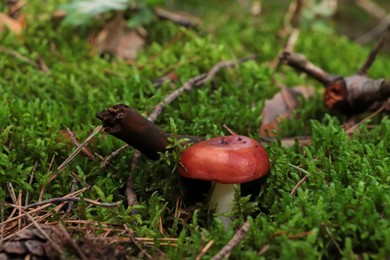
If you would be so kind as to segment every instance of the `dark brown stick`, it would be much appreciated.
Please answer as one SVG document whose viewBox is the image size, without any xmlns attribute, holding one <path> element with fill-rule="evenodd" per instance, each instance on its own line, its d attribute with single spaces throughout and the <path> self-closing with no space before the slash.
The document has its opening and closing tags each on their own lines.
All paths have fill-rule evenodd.
<svg viewBox="0 0 390 260">
<path fill-rule="evenodd" d="M 125 105 L 120 104 L 112 106 L 108 109 L 98 113 L 96 115 L 103 123 L 104 131 L 120 139 L 130 145 L 139 150 L 148 157 L 154 160 L 158 158 L 158 152 L 162 152 L 168 144 L 168 140 L 169 134 L 168 134 L 158 126 L 147 120 L 135 110 Z"/>
<path fill-rule="evenodd" d="M 84 198 L 83 199 L 78 197 L 62 197 L 60 198 L 54 198 L 31 204 L 28 205 L 24 207 L 26 209 L 42 205 L 55 203 L 59 202 L 72 201 L 77 201 L 75 202 L 82 201 L 82 200 L 90 204 L 98 206 L 107 207 L 117 207 L 118 205 L 118 203 L 108 203 L 98 202 L 90 199 Z"/>
<path fill-rule="evenodd" d="M 290 193 L 291 195 L 295 195 L 299 187 L 308 179 L 309 175 L 305 175 L 295 186 Z"/>
</svg>

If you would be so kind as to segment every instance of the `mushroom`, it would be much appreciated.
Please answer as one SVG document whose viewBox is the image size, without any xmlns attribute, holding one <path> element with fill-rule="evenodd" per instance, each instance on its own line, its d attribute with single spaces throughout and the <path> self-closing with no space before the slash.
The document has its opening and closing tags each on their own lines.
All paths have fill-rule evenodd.
<svg viewBox="0 0 390 260">
<path fill-rule="evenodd" d="M 226 229 L 231 222 L 230 218 L 225 217 L 221 215 L 231 210 L 234 198 L 235 184 L 239 184 L 248 182 L 259 179 L 267 174 L 270 167 L 268 155 L 260 143 L 248 137 L 240 135 L 231 135 L 211 139 L 191 145 L 183 153 L 181 157 L 178 169 L 181 176 L 193 179 L 197 179 L 211 181 L 214 183 L 210 198 L 210 206 L 216 206 L 216 211 Z"/>
</svg>

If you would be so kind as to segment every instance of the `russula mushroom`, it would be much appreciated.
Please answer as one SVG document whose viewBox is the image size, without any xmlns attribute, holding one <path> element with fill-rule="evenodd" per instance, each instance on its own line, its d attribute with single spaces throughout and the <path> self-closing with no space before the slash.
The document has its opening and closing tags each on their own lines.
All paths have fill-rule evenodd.
<svg viewBox="0 0 390 260">
<path fill-rule="evenodd" d="M 187 178 L 211 181 L 215 183 L 213 190 L 210 197 L 210 206 L 215 205 L 217 214 L 222 214 L 231 210 L 235 191 L 234 184 L 239 184 L 248 182 L 259 179 L 268 173 L 270 167 L 268 155 L 260 143 L 248 137 L 240 135 L 231 135 L 211 139 L 191 145 L 183 153 L 181 157 L 178 169 L 180 175 Z M 230 223 L 230 219 L 222 216 L 220 218 L 226 229 Z"/>
</svg>

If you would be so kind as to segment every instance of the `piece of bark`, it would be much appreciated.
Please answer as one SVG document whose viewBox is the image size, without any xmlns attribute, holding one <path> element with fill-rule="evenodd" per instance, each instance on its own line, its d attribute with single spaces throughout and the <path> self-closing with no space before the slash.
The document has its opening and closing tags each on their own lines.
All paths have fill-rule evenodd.
<svg viewBox="0 0 390 260">
<path fill-rule="evenodd" d="M 153 123 L 147 120 L 135 110 L 123 104 L 115 105 L 106 110 L 99 112 L 95 116 L 103 122 L 104 131 L 120 139 L 140 151 L 149 158 L 154 160 L 158 159 L 158 152 L 163 152 L 169 143 L 168 140 L 169 134 Z"/>
<path fill-rule="evenodd" d="M 350 77 L 342 78 L 337 79 L 327 86 L 324 95 L 324 101 L 327 107 L 331 109 L 336 109 L 348 113 L 359 113 L 367 110 L 372 105 L 377 102 L 385 101 L 386 99 L 390 97 L 390 82 L 382 79 L 374 80 L 362 75 L 355 75 Z"/>
<path fill-rule="evenodd" d="M 120 139 L 138 150 L 150 159 L 155 160 L 159 158 L 159 152 L 164 152 L 169 143 L 168 138 L 172 136 L 172 135 L 168 133 L 152 122 L 148 120 L 135 110 L 123 104 L 119 104 L 111 107 L 96 114 L 96 117 L 103 122 L 104 131 Z M 205 138 L 201 137 L 179 135 L 178 138 L 186 138 L 190 139 L 190 142 L 199 142 Z"/>
<path fill-rule="evenodd" d="M 115 105 L 106 110 L 99 112 L 95 116 L 103 122 L 104 131 L 120 139 L 136 149 L 149 158 L 156 161 L 159 157 L 159 152 L 165 152 L 169 143 L 168 138 L 172 136 L 172 135 L 166 132 L 158 126 L 144 117 L 135 110 L 123 104 Z M 194 203 L 198 201 L 202 201 L 210 188 L 210 182 L 190 179 L 180 177 L 179 180 L 183 195 L 188 203 Z M 202 137 L 179 135 L 178 138 L 187 138 L 194 143 L 204 140 L 204 138 Z"/>
</svg>

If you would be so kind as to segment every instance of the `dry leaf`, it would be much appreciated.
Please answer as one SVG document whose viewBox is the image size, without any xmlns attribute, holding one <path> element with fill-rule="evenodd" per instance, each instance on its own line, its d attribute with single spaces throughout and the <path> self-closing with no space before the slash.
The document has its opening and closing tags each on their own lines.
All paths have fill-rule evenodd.
<svg viewBox="0 0 390 260">
<path fill-rule="evenodd" d="M 6 14 L 0 12 L 0 32 L 2 32 L 6 30 L 7 29 L 16 34 L 20 34 L 22 31 L 22 25 L 19 21 L 12 18 Z"/>
<path fill-rule="evenodd" d="M 280 92 L 274 95 L 272 99 L 266 100 L 262 115 L 263 115 L 263 120 L 259 132 L 260 137 L 273 137 L 274 135 L 273 131 L 279 129 L 279 125 L 280 121 L 290 118 L 294 109 L 296 109 L 298 105 L 298 97 L 302 96 L 306 99 L 314 95 L 315 92 L 313 87 L 303 86 L 296 86 L 298 87 L 289 88 L 283 87 Z"/>
<path fill-rule="evenodd" d="M 136 30 L 128 28 L 125 20 L 121 13 L 119 15 L 105 25 L 105 26 L 98 34 L 94 41 L 94 45 L 97 50 L 100 54 L 107 53 L 114 55 L 116 57 L 126 60 L 132 61 L 136 59 L 137 55 L 137 51 L 143 47 L 145 42 L 144 38 Z"/>
</svg>

